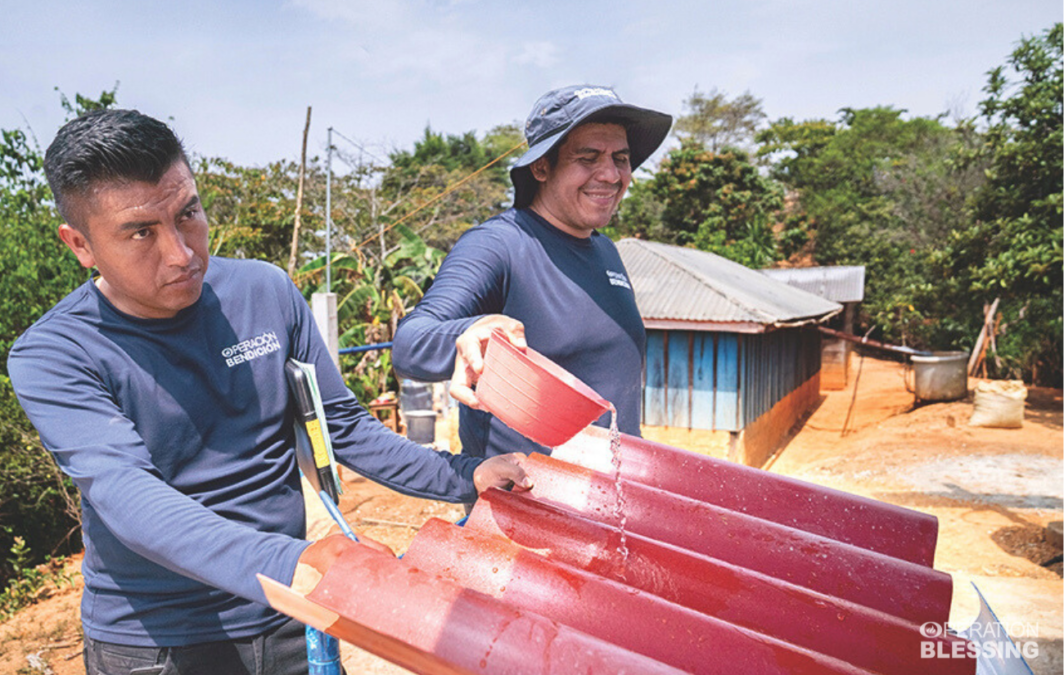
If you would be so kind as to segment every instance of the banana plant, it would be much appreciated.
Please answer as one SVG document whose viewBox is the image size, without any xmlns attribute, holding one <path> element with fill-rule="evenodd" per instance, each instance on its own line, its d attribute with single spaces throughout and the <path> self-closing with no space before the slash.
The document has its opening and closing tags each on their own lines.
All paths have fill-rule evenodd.
<svg viewBox="0 0 1064 675">
<path fill-rule="evenodd" d="M 338 295 L 337 309 L 340 348 L 391 341 L 399 320 L 419 301 L 438 270 L 445 253 L 427 245 L 418 235 L 401 224 L 393 229 L 401 240 L 385 257 L 383 263 L 372 264 L 360 250 L 333 254 L 331 261 L 331 291 Z M 394 384 L 389 353 L 372 350 L 343 364 L 349 384 L 362 401 L 364 396 L 374 397 Z M 321 256 L 300 268 L 294 279 L 307 300 L 315 293 L 325 291 L 325 257 Z"/>
</svg>

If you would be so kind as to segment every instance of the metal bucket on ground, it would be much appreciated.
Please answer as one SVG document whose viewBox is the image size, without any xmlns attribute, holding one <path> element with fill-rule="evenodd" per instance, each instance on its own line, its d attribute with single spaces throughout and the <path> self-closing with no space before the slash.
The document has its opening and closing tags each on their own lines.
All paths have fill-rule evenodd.
<svg viewBox="0 0 1064 675">
<path fill-rule="evenodd" d="M 913 373 L 913 389 L 916 399 L 929 402 L 958 400 L 967 396 L 967 379 L 968 353 L 963 351 L 947 351 L 943 352 L 934 352 L 930 355 L 915 355 L 911 357 Z"/>
<path fill-rule="evenodd" d="M 403 417 L 407 427 L 407 438 L 412 441 L 424 445 L 432 445 L 435 441 L 435 429 L 437 414 L 431 410 L 410 410 L 403 413 Z"/>
<path fill-rule="evenodd" d="M 402 379 L 400 383 L 399 404 L 403 414 L 412 411 L 429 411 L 433 410 L 432 384 L 407 379 Z"/>
</svg>

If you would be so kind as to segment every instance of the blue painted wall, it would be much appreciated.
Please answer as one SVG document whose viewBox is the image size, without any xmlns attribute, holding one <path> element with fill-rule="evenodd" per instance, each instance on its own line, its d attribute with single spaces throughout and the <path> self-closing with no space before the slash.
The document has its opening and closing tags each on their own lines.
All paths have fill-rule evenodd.
<svg viewBox="0 0 1064 675">
<path fill-rule="evenodd" d="M 648 330 L 646 372 L 643 407 L 643 423 L 652 426 L 738 431 L 756 419 L 805 382 L 820 370 L 820 337 L 815 327 L 778 329 L 762 334 L 741 334 L 717 332 Z"/>
<path fill-rule="evenodd" d="M 643 424 L 654 426 L 668 426 L 666 398 L 666 373 L 667 333 L 662 331 L 647 331 L 646 373 L 643 395 Z"/>
</svg>

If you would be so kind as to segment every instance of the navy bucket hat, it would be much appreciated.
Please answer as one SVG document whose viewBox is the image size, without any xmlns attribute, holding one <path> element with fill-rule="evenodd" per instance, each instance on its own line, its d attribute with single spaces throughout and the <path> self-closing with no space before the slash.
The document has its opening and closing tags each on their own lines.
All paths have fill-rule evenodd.
<svg viewBox="0 0 1064 675">
<path fill-rule="evenodd" d="M 539 186 L 531 172 L 530 165 L 564 140 L 569 131 L 577 126 L 604 118 L 622 123 L 626 129 L 633 170 L 637 168 L 659 147 L 668 134 L 672 123 L 672 117 L 667 114 L 623 103 L 612 88 L 592 85 L 574 85 L 549 92 L 537 100 L 526 122 L 525 134 L 529 147 L 509 171 L 515 190 L 514 206 L 521 209 L 529 206 Z"/>
</svg>

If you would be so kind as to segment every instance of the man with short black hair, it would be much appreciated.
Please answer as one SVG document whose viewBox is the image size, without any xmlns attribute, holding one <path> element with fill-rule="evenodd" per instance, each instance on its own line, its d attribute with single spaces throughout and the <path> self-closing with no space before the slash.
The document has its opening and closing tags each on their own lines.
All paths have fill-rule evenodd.
<svg viewBox="0 0 1064 675">
<path fill-rule="evenodd" d="M 64 220 L 58 235 L 95 276 L 62 300 L 17 340 L 7 362 L 16 394 L 49 451 L 82 492 L 85 588 L 82 606 L 86 671 L 91 675 L 307 673 L 304 627 L 271 610 L 255 577 L 257 572 L 307 591 L 341 552 L 356 544 L 338 535 L 313 543 L 305 541 L 304 506 L 294 454 L 294 418 L 283 367 L 288 357 L 314 364 L 337 459 L 363 475 L 406 494 L 455 502 L 468 501 L 487 486 L 528 485 L 517 460 L 483 461 L 433 452 L 388 431 L 359 405 L 334 366 L 301 294 L 279 268 L 265 263 L 209 257 L 207 218 L 181 143 L 166 125 L 134 111 L 95 111 L 64 125 L 46 153 L 45 169 Z"/>
<path fill-rule="evenodd" d="M 404 376 L 429 381 L 452 378 L 452 394 L 460 403 L 460 434 L 463 453 L 489 457 L 516 450 L 550 452 L 506 427 L 500 420 L 479 409 L 474 386 L 483 368 L 483 355 L 490 332 L 500 328 L 517 347 L 531 346 L 580 378 L 617 407 L 619 430 L 639 436 L 642 367 L 645 354 L 645 332 L 626 271 L 613 243 L 597 231 L 611 220 L 637 168 L 660 146 L 670 130 L 671 116 L 623 103 L 611 88 L 579 84 L 549 92 L 536 102 L 524 128 L 530 149 L 510 169 L 515 190 L 514 207 L 463 234 L 447 257 L 430 290 L 398 327 L 393 350 L 393 366 Z M 610 422 L 606 414 L 597 424 Z"/>
</svg>

